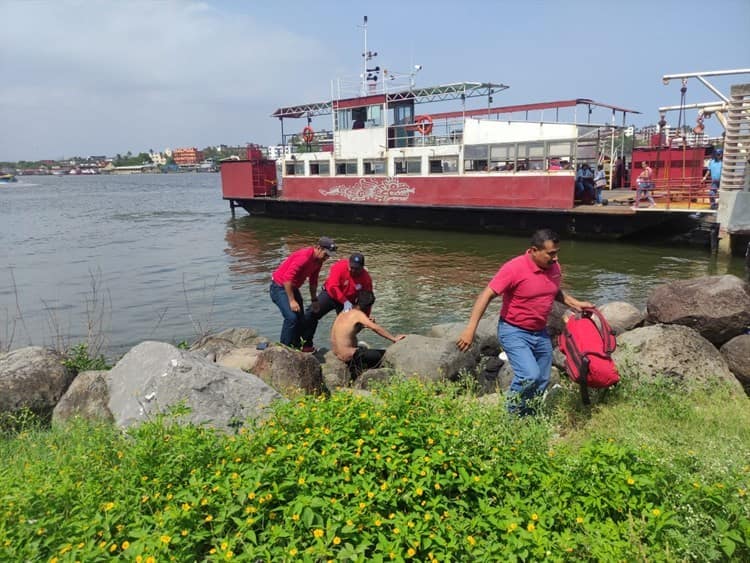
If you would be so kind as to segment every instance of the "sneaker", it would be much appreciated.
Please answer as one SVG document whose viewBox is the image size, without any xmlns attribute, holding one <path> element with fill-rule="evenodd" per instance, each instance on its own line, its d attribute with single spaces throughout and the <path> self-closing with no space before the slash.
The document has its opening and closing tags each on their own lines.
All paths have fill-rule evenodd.
<svg viewBox="0 0 750 563">
<path fill-rule="evenodd" d="M 317 352 L 317 348 L 316 348 L 313 346 L 309 346 L 305 345 L 307 346 L 303 346 L 301 351 L 304 353 L 313 353 Z"/>
</svg>

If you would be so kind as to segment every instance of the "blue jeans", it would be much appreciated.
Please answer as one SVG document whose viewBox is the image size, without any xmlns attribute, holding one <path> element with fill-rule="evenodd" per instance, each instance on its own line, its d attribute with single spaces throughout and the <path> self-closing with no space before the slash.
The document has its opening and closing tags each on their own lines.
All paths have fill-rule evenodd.
<svg viewBox="0 0 750 563">
<path fill-rule="evenodd" d="M 720 182 L 712 180 L 711 185 L 709 190 L 710 208 L 713 209 L 718 209 L 717 198 L 718 192 L 719 190 Z"/>
<path fill-rule="evenodd" d="M 312 310 L 312 307 L 308 307 L 304 316 L 304 325 L 301 332 L 302 341 L 305 346 L 313 346 L 313 339 L 320 319 L 331 311 L 335 309 L 337 316 L 343 309 L 343 304 L 336 301 L 323 289 L 318 295 L 318 302 L 319 308 L 317 313 Z"/>
<path fill-rule="evenodd" d="M 291 309 L 287 295 L 283 286 L 271 281 L 269 292 L 272 300 L 277 306 L 281 312 L 283 317 L 283 321 L 280 338 L 280 342 L 284 345 L 297 348 L 301 348 L 301 333 L 304 321 L 303 304 L 301 294 L 297 288 L 293 288 L 293 293 L 296 300 L 300 307 L 299 312 L 295 313 Z"/>
<path fill-rule="evenodd" d="M 549 384 L 552 361 L 552 344 L 546 328 L 540 331 L 529 331 L 516 327 L 502 320 L 498 323 L 498 338 L 503 349 L 506 353 L 514 374 L 507 397 L 507 408 L 509 412 L 521 415 L 534 414 L 534 410 L 528 406 L 528 401 L 542 394 Z"/>
</svg>

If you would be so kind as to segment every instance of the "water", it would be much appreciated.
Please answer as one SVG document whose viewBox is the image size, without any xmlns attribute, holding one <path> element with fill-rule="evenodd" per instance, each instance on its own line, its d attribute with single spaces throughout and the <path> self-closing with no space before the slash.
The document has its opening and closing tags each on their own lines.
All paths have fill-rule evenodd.
<svg viewBox="0 0 750 563">
<path fill-rule="evenodd" d="M 170 175 L 23 177 L 18 183 L 0 187 L 0 348 L 55 344 L 59 335 L 74 343 L 85 337 L 89 320 L 106 335 L 108 355 L 115 357 L 146 338 L 171 342 L 190 341 L 203 331 L 248 325 L 277 340 L 282 320 L 267 294 L 272 271 L 290 251 L 314 243 L 322 233 L 336 238 L 342 257 L 356 250 L 364 253 L 374 282 L 377 299 L 373 311 L 374 318 L 393 332 L 423 332 L 434 324 L 467 320 L 474 299 L 503 261 L 525 250 L 529 233 L 516 237 L 275 220 L 249 217 L 240 209 L 232 222 L 228 204 L 221 199 L 219 174 L 178 174 Z M 700 249 L 573 241 L 563 241 L 561 254 L 565 287 L 577 297 L 600 303 L 622 299 L 642 308 L 651 289 L 661 282 L 711 274 L 732 273 L 743 278 L 744 266 L 740 258 L 714 257 Z M 319 326 L 316 344 L 327 345 L 332 313 Z M 367 339 L 378 343 L 378 337 L 368 334 Z M 499 301 L 489 307 L 496 314 Z"/>
</svg>

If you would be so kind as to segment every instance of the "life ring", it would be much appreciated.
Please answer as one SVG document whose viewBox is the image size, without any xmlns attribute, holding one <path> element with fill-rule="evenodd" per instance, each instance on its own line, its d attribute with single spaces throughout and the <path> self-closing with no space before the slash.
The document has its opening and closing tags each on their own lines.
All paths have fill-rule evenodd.
<svg viewBox="0 0 750 563">
<path fill-rule="evenodd" d="M 302 132 L 302 137 L 304 141 L 308 144 L 310 144 L 314 139 L 315 132 L 314 131 L 310 126 L 305 126 Z"/>
<path fill-rule="evenodd" d="M 426 115 L 415 116 L 416 129 L 424 136 L 431 134 L 433 127 L 433 121 L 430 115 Z"/>
</svg>

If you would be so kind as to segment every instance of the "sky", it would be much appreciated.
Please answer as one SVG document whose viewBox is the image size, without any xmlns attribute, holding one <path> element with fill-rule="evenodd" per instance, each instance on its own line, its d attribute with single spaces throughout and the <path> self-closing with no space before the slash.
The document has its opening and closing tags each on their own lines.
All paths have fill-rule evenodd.
<svg viewBox="0 0 750 563">
<path fill-rule="evenodd" d="M 279 121 L 269 116 L 277 107 L 330 100 L 332 80 L 360 74 L 364 39 L 361 20 L 368 15 L 367 48 L 379 52 L 375 63 L 394 72 L 409 73 L 416 63 L 423 67 L 415 77 L 417 87 L 465 81 L 504 83 L 511 88 L 495 96 L 495 106 L 584 97 L 641 111 L 631 123 L 638 126 L 658 122 L 658 107 L 680 104 L 680 82 L 662 85 L 663 74 L 750 68 L 750 0 L 628 0 L 549 0 L 403 0 L 393 1 L 263 0 L 0 0 L 0 78 L 0 161 L 52 159 L 214 145 L 275 144 L 280 140 Z M 688 81 L 687 103 L 713 101 L 717 98 L 694 78 Z M 731 84 L 750 82 L 750 75 L 708 79 L 727 95 Z M 304 122 L 284 120 L 287 133 Z M 714 119 L 706 121 L 709 131 L 717 126 Z M 677 113 L 667 118 L 676 124 Z"/>
</svg>

